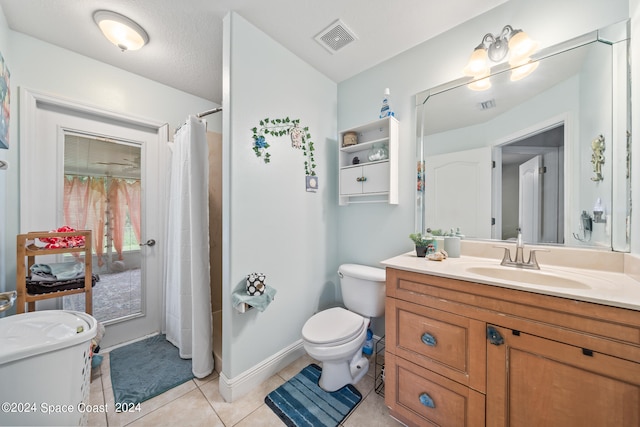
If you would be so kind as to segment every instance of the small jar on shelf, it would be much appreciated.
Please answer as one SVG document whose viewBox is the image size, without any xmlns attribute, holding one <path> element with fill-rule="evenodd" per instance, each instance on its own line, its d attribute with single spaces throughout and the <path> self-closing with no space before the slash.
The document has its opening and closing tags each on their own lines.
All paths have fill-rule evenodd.
<svg viewBox="0 0 640 427">
<path fill-rule="evenodd" d="M 389 156 L 388 149 L 385 144 L 374 144 L 369 151 L 368 155 L 368 159 L 370 162 L 386 160 Z"/>
</svg>

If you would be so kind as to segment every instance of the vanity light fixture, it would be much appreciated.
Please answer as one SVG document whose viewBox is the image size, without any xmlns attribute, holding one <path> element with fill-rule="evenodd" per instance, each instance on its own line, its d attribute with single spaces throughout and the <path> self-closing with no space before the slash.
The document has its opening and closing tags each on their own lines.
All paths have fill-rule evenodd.
<svg viewBox="0 0 640 427">
<path fill-rule="evenodd" d="M 527 76 L 537 68 L 537 63 L 530 63 L 530 56 L 538 49 L 538 43 L 534 41 L 524 32 L 518 29 L 514 30 L 512 26 L 506 25 L 502 30 L 498 36 L 488 33 L 483 37 L 482 41 L 474 50 L 464 71 L 465 75 L 480 79 L 490 74 L 490 68 L 491 62 L 496 63 L 502 61 L 509 53 L 509 64 L 513 67 L 517 67 L 512 73 L 511 81 L 515 81 Z M 484 80 L 478 80 L 473 82 L 468 86 L 474 85 L 476 90 L 482 90 L 487 89 L 491 86 L 487 79 L 484 89 L 478 87 L 478 83 Z"/>
<path fill-rule="evenodd" d="M 135 22 L 125 16 L 112 11 L 102 10 L 98 10 L 93 15 L 94 20 L 106 38 L 123 51 L 136 50 L 141 48 L 149 42 L 149 37 L 145 30 Z"/>
</svg>

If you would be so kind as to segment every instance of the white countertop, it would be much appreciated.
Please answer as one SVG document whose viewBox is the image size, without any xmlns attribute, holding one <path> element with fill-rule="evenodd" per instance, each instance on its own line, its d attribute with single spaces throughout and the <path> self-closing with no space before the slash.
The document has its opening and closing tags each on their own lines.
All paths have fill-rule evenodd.
<svg viewBox="0 0 640 427">
<path fill-rule="evenodd" d="M 606 271 L 556 266 L 546 266 L 540 263 L 540 270 L 523 270 L 505 266 L 500 266 L 500 261 L 492 258 L 482 258 L 463 255 L 459 258 L 448 258 L 442 261 L 433 261 L 417 257 L 413 251 L 382 261 L 382 265 L 398 269 L 507 288 L 567 298 L 640 311 L 640 282 L 622 273 Z M 561 284 L 556 286 L 528 283 L 491 277 L 473 272 L 473 270 L 482 271 L 483 268 L 492 271 L 499 269 L 521 270 L 524 277 L 537 274 L 558 276 L 558 284 L 566 280 L 566 285 Z M 571 283 L 578 283 L 582 286 L 572 286 Z M 514 276 L 520 273 L 513 271 Z"/>
</svg>

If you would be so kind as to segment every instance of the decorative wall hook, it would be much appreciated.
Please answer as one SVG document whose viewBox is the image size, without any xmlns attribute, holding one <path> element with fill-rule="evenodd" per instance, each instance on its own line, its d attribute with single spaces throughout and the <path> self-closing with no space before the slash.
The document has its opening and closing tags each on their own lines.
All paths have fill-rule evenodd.
<svg viewBox="0 0 640 427">
<path fill-rule="evenodd" d="M 597 138 L 592 141 L 591 145 L 593 153 L 591 162 L 593 166 L 593 172 L 597 175 L 591 178 L 592 181 L 598 182 L 603 180 L 602 170 L 602 166 L 605 162 L 604 152 L 605 150 L 605 139 L 603 135 L 599 135 Z"/>
</svg>

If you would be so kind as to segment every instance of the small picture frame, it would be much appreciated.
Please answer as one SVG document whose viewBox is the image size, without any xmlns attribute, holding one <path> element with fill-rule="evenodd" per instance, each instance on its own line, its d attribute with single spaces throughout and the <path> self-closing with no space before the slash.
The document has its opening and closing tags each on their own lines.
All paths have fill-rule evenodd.
<svg viewBox="0 0 640 427">
<path fill-rule="evenodd" d="M 318 177 L 316 176 L 306 176 L 306 191 L 309 192 L 316 192 L 318 189 Z"/>
</svg>

